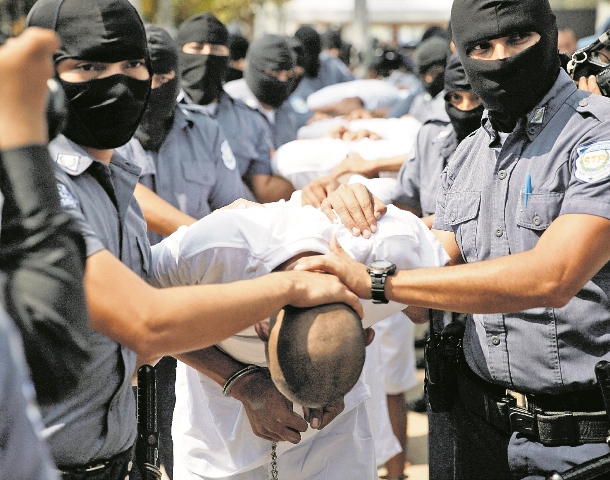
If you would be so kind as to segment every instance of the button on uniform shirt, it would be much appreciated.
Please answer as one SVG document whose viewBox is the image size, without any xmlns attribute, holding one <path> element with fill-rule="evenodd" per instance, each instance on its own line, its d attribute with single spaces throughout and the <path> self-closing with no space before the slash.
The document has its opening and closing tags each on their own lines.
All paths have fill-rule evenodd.
<svg viewBox="0 0 610 480">
<path fill-rule="evenodd" d="M 436 199 L 440 182 L 440 175 L 458 146 L 457 138 L 445 109 L 441 114 L 429 120 L 423 125 L 418 134 L 413 155 L 403 164 L 398 174 L 399 193 L 394 200 L 408 207 L 421 210 L 424 217 L 435 213 L 436 205 Z"/>
<path fill-rule="evenodd" d="M 331 236 L 335 234 L 342 247 L 353 257 L 365 264 L 377 258 L 391 259 L 401 269 L 444 265 L 448 258 L 440 244 L 426 226 L 413 215 L 390 205 L 387 213 L 379 222 L 379 231 L 370 239 L 355 237 L 342 226 L 331 223 L 325 215 L 312 207 L 300 207 L 300 202 L 275 202 L 252 208 L 217 211 L 189 227 L 184 227 L 153 248 L 153 283 L 160 287 L 205 283 L 222 283 L 258 277 L 270 272 L 280 264 L 302 252 L 328 253 Z M 177 373 L 176 406 L 174 420 L 174 438 L 176 465 L 181 461 L 191 472 L 204 477 L 216 478 L 251 470 L 269 462 L 269 442 L 254 436 L 241 403 L 233 398 L 223 396 L 219 385 L 190 367 L 180 365 Z M 242 362 L 266 365 L 264 345 L 251 327 L 218 344 L 221 349 Z M 336 419 L 321 432 L 309 429 L 302 437 L 301 443 L 295 446 L 287 442 L 278 442 L 278 454 L 297 448 L 315 449 L 306 441 L 314 436 L 337 434 L 358 443 L 354 430 L 342 430 L 345 425 Z M 353 464 L 347 467 L 337 459 L 329 478 L 368 478 L 360 470 L 369 457 L 347 455 L 351 450 L 337 452 L 331 448 L 327 455 L 353 458 Z M 403 309 L 404 305 L 393 302 L 379 306 L 368 300 L 362 300 L 365 310 L 364 326 L 369 326 Z M 345 398 L 345 409 L 341 416 L 357 415 L 360 423 L 362 412 L 356 409 L 369 395 L 362 378 Z M 293 476 L 283 471 L 287 478 L 302 478 L 297 474 Z M 328 449 L 328 444 L 323 441 L 318 446 Z M 304 459 L 308 453 L 301 451 Z"/>
<path fill-rule="evenodd" d="M 454 232 L 464 259 L 470 263 L 533 249 L 540 236 L 558 216 L 571 213 L 586 214 L 610 218 L 610 101 L 606 98 L 579 91 L 564 72 L 560 74 L 551 90 L 502 143 L 485 115 L 482 128 L 463 141 L 442 175 L 434 227 Z M 518 391 L 553 394 L 595 387 L 594 365 L 601 359 L 610 359 L 610 301 L 610 267 L 607 263 L 564 308 L 538 308 L 515 313 L 475 315 L 468 321 L 464 341 L 464 350 L 468 363 L 477 374 L 485 379 Z M 524 192 L 528 173 L 531 177 L 532 192 L 524 205 Z"/>
<path fill-rule="evenodd" d="M 201 218 L 218 208 L 225 206 L 239 198 L 253 199 L 252 195 L 243 182 L 239 173 L 236 157 L 217 122 L 205 114 L 197 106 L 181 105 L 176 108 L 173 126 L 158 152 L 146 151 L 135 137 L 128 143 L 116 151 L 142 168 L 141 182 L 179 210 L 195 218 Z M 150 233 L 149 238 L 153 244 L 161 240 L 162 236 Z"/>
<path fill-rule="evenodd" d="M 0 410 L 2 421 L 0 421 L 0 464 L 2 469 L 1 476 L 7 479 L 58 480 L 48 447 L 41 437 L 43 427 L 39 412 L 34 401 L 34 387 L 29 379 L 21 339 L 11 320 L 1 308 L 0 310 Z"/>
<path fill-rule="evenodd" d="M 124 451 L 134 443 L 136 435 L 135 401 L 131 386 L 131 376 L 136 366 L 136 356 L 134 352 L 92 329 L 88 329 L 88 344 L 91 361 L 83 365 L 82 384 L 75 387 L 74 394 L 57 405 L 49 404 L 41 408 L 45 428 L 44 435 L 48 440 L 56 463 L 63 467 L 86 464 L 99 459 L 106 459 Z M 84 237 L 88 257 L 106 248 L 139 276 L 146 279 L 150 266 L 150 247 L 146 234 L 146 226 L 141 209 L 132 195 L 141 169 L 114 152 L 109 166 L 96 160 L 61 134 L 48 145 L 51 157 L 57 164 L 56 174 L 62 207 L 74 217 Z"/>
<path fill-rule="evenodd" d="M 251 108 L 261 113 L 268 123 L 270 127 L 272 136 L 273 146 L 276 149 L 282 145 L 297 138 L 298 125 L 295 113 L 290 105 L 289 100 L 286 100 L 279 108 L 271 110 L 267 110 L 263 108 L 248 86 L 244 78 L 226 83 L 223 88 L 232 97 L 242 101 Z"/>
</svg>

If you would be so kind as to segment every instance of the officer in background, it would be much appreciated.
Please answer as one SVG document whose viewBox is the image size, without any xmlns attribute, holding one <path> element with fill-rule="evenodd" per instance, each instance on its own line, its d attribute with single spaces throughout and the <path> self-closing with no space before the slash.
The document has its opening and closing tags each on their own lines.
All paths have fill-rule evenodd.
<svg viewBox="0 0 610 480">
<path fill-rule="evenodd" d="M 229 66 L 225 81 L 227 82 L 243 78 L 243 71 L 245 67 L 245 59 L 248 47 L 249 47 L 249 42 L 246 38 L 239 34 L 229 34 L 228 42 L 229 54 Z"/>
<path fill-rule="evenodd" d="M 271 202 L 289 198 L 294 189 L 288 180 L 272 175 L 270 160 L 271 154 L 274 149 L 271 130 L 264 117 L 240 100 L 233 98 L 222 89 L 227 72 L 229 50 L 227 46 L 229 34 L 226 26 L 210 13 L 202 13 L 188 19 L 180 25 L 177 36 L 178 56 L 182 91 L 179 97 L 180 102 L 198 105 L 219 123 L 236 159 L 239 174 L 259 202 Z M 234 82 L 245 82 L 241 79 Z"/>
<path fill-rule="evenodd" d="M 463 342 L 464 360 L 458 378 L 459 393 L 455 408 L 457 442 L 456 467 L 459 478 L 478 479 L 543 478 L 552 470 L 560 472 L 609 452 L 606 440 L 609 425 L 602 396 L 596 385 L 594 367 L 598 361 L 610 358 L 610 263 L 610 163 L 610 100 L 578 89 L 559 65 L 556 19 L 547 0 L 505 0 L 491 4 L 483 0 L 455 0 L 452 9 L 452 35 L 472 88 L 486 106 L 481 128 L 462 142 L 442 175 L 434 222 L 435 232 L 457 266 L 397 273 L 386 278 L 385 297 L 412 305 L 469 313 Z M 362 297 L 370 297 L 370 278 L 366 271 L 335 251 L 330 257 L 305 259 L 299 268 L 321 269 L 338 274 Z M 351 227 L 372 229 L 375 208 L 352 208 L 356 220 L 343 219 Z M 372 199 L 359 187 L 340 198 L 326 199 L 325 212 L 331 204 L 339 214 L 345 211 L 348 198 Z"/>
<path fill-rule="evenodd" d="M 298 127 L 297 120 L 293 110 L 287 101 L 293 91 L 296 59 L 290 46 L 285 39 L 275 35 L 266 35 L 251 42 L 246 59 L 246 68 L 244 72 L 244 78 L 225 84 L 224 88 L 226 92 L 234 98 L 244 101 L 248 106 L 260 112 L 267 121 L 271 129 L 273 145 L 275 149 L 288 142 L 296 139 Z"/>
<path fill-rule="evenodd" d="M 479 128 L 484 108 L 479 97 L 472 90 L 458 56 L 455 52 L 448 60 L 444 76 L 444 98 L 445 108 L 441 111 L 433 111 L 418 133 L 417 141 L 413 155 L 404 163 L 399 172 L 400 193 L 393 202 L 421 216 L 425 224 L 431 228 L 436 207 L 436 196 L 440 182 L 440 175 L 463 139 Z"/>
<path fill-rule="evenodd" d="M 176 45 L 167 32 L 158 26 L 147 25 L 146 32 L 153 74 L 152 87 L 148 104 L 133 138 L 125 145 L 117 149 L 118 153 L 142 168 L 139 181 L 147 190 L 138 185 L 134 193 L 144 212 L 151 244 L 156 244 L 166 235 L 172 234 L 181 224 L 190 224 L 214 210 L 223 207 L 240 198 L 254 199 L 242 181 L 233 152 L 218 123 L 199 109 L 192 106 L 176 103 L 180 82 L 178 71 L 178 54 Z M 160 208 L 148 188 L 175 208 Z M 180 212 L 189 216 L 189 220 L 183 220 Z M 180 210 L 177 215 L 174 209 Z"/>
<path fill-rule="evenodd" d="M 307 99 L 309 95 L 327 86 L 350 81 L 355 79 L 342 62 L 338 62 L 336 58 L 321 54 L 321 36 L 313 27 L 303 26 L 296 31 L 294 36 L 302 45 L 304 52 L 304 74 L 303 78 L 290 98 L 290 103 L 299 118 L 298 127 L 303 126 L 312 116 L 307 107 Z"/>
<path fill-rule="evenodd" d="M 388 118 L 397 118 L 408 113 L 414 116 L 422 123 L 431 115 L 436 115 L 444 110 L 444 102 L 443 93 L 445 65 L 450 54 L 449 41 L 444 38 L 434 36 L 423 41 L 415 50 L 415 60 L 418 76 L 424 89 L 409 96 L 395 105 L 388 114 Z"/>
</svg>

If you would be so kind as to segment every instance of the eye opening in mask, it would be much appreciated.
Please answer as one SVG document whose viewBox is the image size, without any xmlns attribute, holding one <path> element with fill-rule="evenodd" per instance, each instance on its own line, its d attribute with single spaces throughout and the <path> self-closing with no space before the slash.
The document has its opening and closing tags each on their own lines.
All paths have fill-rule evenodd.
<svg viewBox="0 0 610 480">
<path fill-rule="evenodd" d="M 228 57 L 229 55 L 229 50 L 228 46 L 220 44 L 215 44 L 195 42 L 186 42 L 182 47 L 182 53 L 192 54 L 209 55 Z"/>
<path fill-rule="evenodd" d="M 451 103 L 454 107 L 462 111 L 469 111 L 474 109 L 481 105 L 481 100 L 479 96 L 473 92 L 469 91 L 457 90 L 446 93 L 444 98 L 447 102 Z"/>
<path fill-rule="evenodd" d="M 155 89 L 173 80 L 176 76 L 176 70 L 172 70 L 165 73 L 157 73 L 153 74 L 152 78 L 151 89 Z"/>
<path fill-rule="evenodd" d="M 289 80 L 295 76 L 294 68 L 293 70 L 285 70 L 277 71 L 266 69 L 264 71 L 266 75 L 272 76 L 273 77 L 280 81 L 285 82 L 289 81 Z"/>
<path fill-rule="evenodd" d="M 470 43 L 466 48 L 466 54 L 473 59 L 488 60 L 496 60 L 513 56 L 534 45 L 541 39 L 540 34 L 534 31 L 524 30 L 519 30 L 500 37 L 479 40 Z M 496 58 L 498 45 L 502 47 L 500 57 Z"/>
<path fill-rule="evenodd" d="M 146 80 L 150 79 L 150 74 L 145 59 L 133 59 L 116 62 L 107 62 L 93 61 L 85 59 L 67 58 L 60 61 L 56 64 L 57 75 L 64 81 L 72 83 L 79 83 L 107 77 L 114 75 L 123 75 L 131 77 L 138 80 Z"/>
</svg>

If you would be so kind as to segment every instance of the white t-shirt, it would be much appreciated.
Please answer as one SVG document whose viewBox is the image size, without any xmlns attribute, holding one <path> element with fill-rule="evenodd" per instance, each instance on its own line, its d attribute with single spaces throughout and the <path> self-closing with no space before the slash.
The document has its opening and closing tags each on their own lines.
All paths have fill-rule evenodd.
<svg viewBox="0 0 610 480">
<path fill-rule="evenodd" d="M 416 216 L 390 205 L 387 212 L 378 223 L 379 229 L 370 239 L 355 237 L 341 225 L 331 223 L 324 214 L 312 207 L 302 207 L 297 203 L 284 201 L 246 209 L 218 210 L 189 227 L 184 227 L 153 247 L 153 283 L 161 287 L 228 282 L 259 277 L 297 254 L 308 251 L 328 253 L 331 236 L 335 234 L 342 247 L 353 257 L 364 264 L 376 259 L 387 259 L 396 263 L 399 269 L 441 266 L 448 260 L 448 256 L 434 236 Z M 200 476 L 214 478 L 254 469 L 268 461 L 269 442 L 254 436 L 242 406 L 236 399 L 223 397 L 220 387 L 204 375 L 181 364 L 177 371 L 176 396 L 177 408 L 174 417 L 173 436 L 177 451 L 190 471 Z M 252 327 L 219 344 L 225 352 L 244 363 L 265 364 L 264 346 Z M 378 305 L 363 299 L 365 311 L 363 325 L 368 326 L 403 309 L 404 305 L 394 302 Z M 361 378 L 345 398 L 344 416 L 371 395 Z M 293 447 L 289 442 L 280 442 L 277 449 L 280 455 Z M 317 430 L 309 429 L 303 434 L 300 444 L 317 434 Z"/>
</svg>

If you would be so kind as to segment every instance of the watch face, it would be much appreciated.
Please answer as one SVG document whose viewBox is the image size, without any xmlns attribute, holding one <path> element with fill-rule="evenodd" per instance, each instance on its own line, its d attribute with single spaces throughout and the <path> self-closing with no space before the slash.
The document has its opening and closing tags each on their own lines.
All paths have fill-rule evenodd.
<svg viewBox="0 0 610 480">
<path fill-rule="evenodd" d="M 386 260 L 375 260 L 369 264 L 369 268 L 374 269 L 382 270 L 386 270 L 390 268 L 394 265 L 393 263 Z"/>
</svg>

